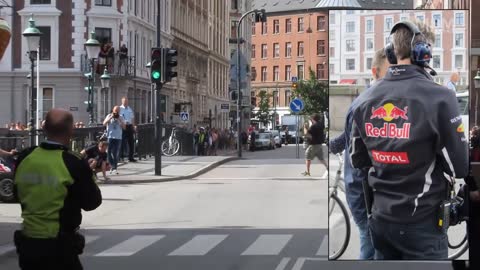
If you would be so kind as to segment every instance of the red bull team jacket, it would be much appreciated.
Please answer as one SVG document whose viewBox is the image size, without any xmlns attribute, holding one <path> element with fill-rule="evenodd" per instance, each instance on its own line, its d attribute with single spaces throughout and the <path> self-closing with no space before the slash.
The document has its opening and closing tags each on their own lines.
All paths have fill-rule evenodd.
<svg viewBox="0 0 480 270">
<path fill-rule="evenodd" d="M 374 85 L 368 95 L 360 95 L 358 104 L 353 113 L 353 125 L 349 149 L 352 166 L 359 169 L 369 169 L 368 183 L 373 191 L 373 199 L 372 214 L 373 218 L 396 223 L 409 223 L 422 221 L 437 214 L 441 202 L 446 199 L 448 178 L 443 174 L 445 173 L 456 178 L 465 178 L 468 173 L 468 163 L 467 140 L 464 134 L 464 127 L 460 115 L 456 97 L 454 92 L 433 82 L 423 69 L 415 65 L 398 65 L 390 67 L 386 77 Z"/>
</svg>

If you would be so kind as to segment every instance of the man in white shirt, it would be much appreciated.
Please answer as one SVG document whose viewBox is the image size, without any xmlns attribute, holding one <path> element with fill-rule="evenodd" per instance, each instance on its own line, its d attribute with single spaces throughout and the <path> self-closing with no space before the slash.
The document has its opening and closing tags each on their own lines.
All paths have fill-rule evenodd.
<svg viewBox="0 0 480 270">
<path fill-rule="evenodd" d="M 456 85 L 459 80 L 459 74 L 455 72 L 455 73 L 452 74 L 449 81 L 447 82 L 446 87 L 456 92 L 457 92 Z"/>
<path fill-rule="evenodd" d="M 121 100 L 122 104 L 120 107 L 120 114 L 123 118 L 125 120 L 126 126 L 125 130 L 124 130 L 122 138 L 121 157 L 123 160 L 124 150 L 126 145 L 128 142 L 128 158 L 130 162 L 137 162 L 134 158 L 134 133 L 136 129 L 134 125 L 134 112 L 132 108 L 128 104 L 128 98 L 124 96 Z"/>
</svg>

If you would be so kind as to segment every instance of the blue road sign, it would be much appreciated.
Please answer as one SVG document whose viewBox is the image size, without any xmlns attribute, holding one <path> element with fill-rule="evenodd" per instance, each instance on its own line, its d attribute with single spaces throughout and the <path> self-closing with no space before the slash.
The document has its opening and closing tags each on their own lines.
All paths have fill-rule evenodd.
<svg viewBox="0 0 480 270">
<path fill-rule="evenodd" d="M 291 80 L 293 82 L 297 82 L 298 80 L 298 78 L 296 77 L 292 77 Z"/>
<path fill-rule="evenodd" d="M 292 100 L 289 106 L 292 112 L 298 113 L 299 112 L 303 111 L 304 107 L 304 101 L 298 98 L 294 98 L 296 99 Z"/>
<path fill-rule="evenodd" d="M 187 121 L 189 120 L 189 116 L 188 112 L 181 112 L 180 115 L 181 120 L 183 121 Z"/>
</svg>

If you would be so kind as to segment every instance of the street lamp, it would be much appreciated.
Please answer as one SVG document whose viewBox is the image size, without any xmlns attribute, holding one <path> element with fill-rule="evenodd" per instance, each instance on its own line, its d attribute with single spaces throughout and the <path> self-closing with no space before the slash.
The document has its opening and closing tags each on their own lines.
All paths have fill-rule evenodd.
<svg viewBox="0 0 480 270">
<path fill-rule="evenodd" d="M 477 72 L 476 76 L 474 78 L 474 85 L 475 89 L 479 89 L 480 87 L 480 69 L 478 69 Z M 478 96 L 479 94 L 477 90 L 475 96 L 476 97 L 475 108 L 475 124 L 478 124 L 477 120 L 478 112 L 478 105 L 479 107 L 478 100 Z"/>
<path fill-rule="evenodd" d="M 30 146 L 35 146 L 35 112 L 34 101 L 36 97 L 36 93 L 34 90 L 34 83 L 35 79 L 34 72 L 35 61 L 37 58 L 37 50 L 40 44 L 40 37 L 42 34 L 39 30 L 35 25 L 35 21 L 33 19 L 33 13 L 29 20 L 29 27 L 25 29 L 22 35 L 26 38 L 28 50 L 29 57 L 31 64 L 31 77 L 30 75 L 31 82 L 31 99 L 30 108 L 31 112 L 30 127 Z"/>
<path fill-rule="evenodd" d="M 110 82 L 111 78 L 108 72 L 108 71 L 107 67 L 105 67 L 103 75 L 102 74 L 100 78 L 101 82 L 102 88 L 109 88 L 110 86 Z"/>
<path fill-rule="evenodd" d="M 90 118 L 89 122 L 89 126 L 92 126 L 94 123 L 94 112 L 93 108 L 94 94 L 93 89 L 95 81 L 94 64 L 95 60 L 98 56 L 100 52 L 100 43 L 95 38 L 95 33 L 92 31 L 90 35 L 90 39 L 84 44 L 87 52 L 87 57 L 90 63 L 90 73 L 84 74 L 88 79 L 88 93 L 87 110 L 89 113 Z"/>
</svg>

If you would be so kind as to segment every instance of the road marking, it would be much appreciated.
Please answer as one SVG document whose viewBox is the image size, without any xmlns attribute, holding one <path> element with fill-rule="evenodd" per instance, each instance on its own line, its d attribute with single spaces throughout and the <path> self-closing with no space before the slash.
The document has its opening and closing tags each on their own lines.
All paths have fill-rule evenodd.
<svg viewBox="0 0 480 270">
<path fill-rule="evenodd" d="M 309 258 L 302 257 L 298 258 L 293 267 L 291 270 L 301 270 L 306 261 L 327 261 L 327 259 L 315 258 Z"/>
<path fill-rule="evenodd" d="M 100 238 L 100 236 L 86 235 L 85 238 L 85 244 L 88 244 Z"/>
<path fill-rule="evenodd" d="M 319 249 L 316 254 L 316 256 L 327 256 L 328 254 L 328 239 L 327 235 L 324 235 Z"/>
<path fill-rule="evenodd" d="M 169 254 L 168 256 L 201 256 L 206 254 L 225 239 L 228 235 L 224 234 L 222 235 L 198 235 L 193 238 L 189 241 L 180 247 Z"/>
<path fill-rule="evenodd" d="M 272 235 L 260 235 L 254 243 L 244 251 L 241 255 L 278 255 L 290 240 L 292 237 L 291 233 L 287 235 L 285 234 Z"/>
<path fill-rule="evenodd" d="M 275 269 L 276 270 L 284 270 L 288 264 L 291 259 L 292 258 L 287 257 L 286 257 L 282 258 L 282 259 L 278 265 Z"/>
<path fill-rule="evenodd" d="M 0 255 L 3 255 L 10 252 L 15 250 L 17 248 L 13 245 L 15 244 L 8 244 L 0 246 Z"/>
<path fill-rule="evenodd" d="M 114 246 L 113 247 L 95 255 L 96 256 L 104 257 L 107 256 L 130 256 L 151 245 L 157 241 L 165 237 L 165 235 L 136 235 Z"/>
</svg>

